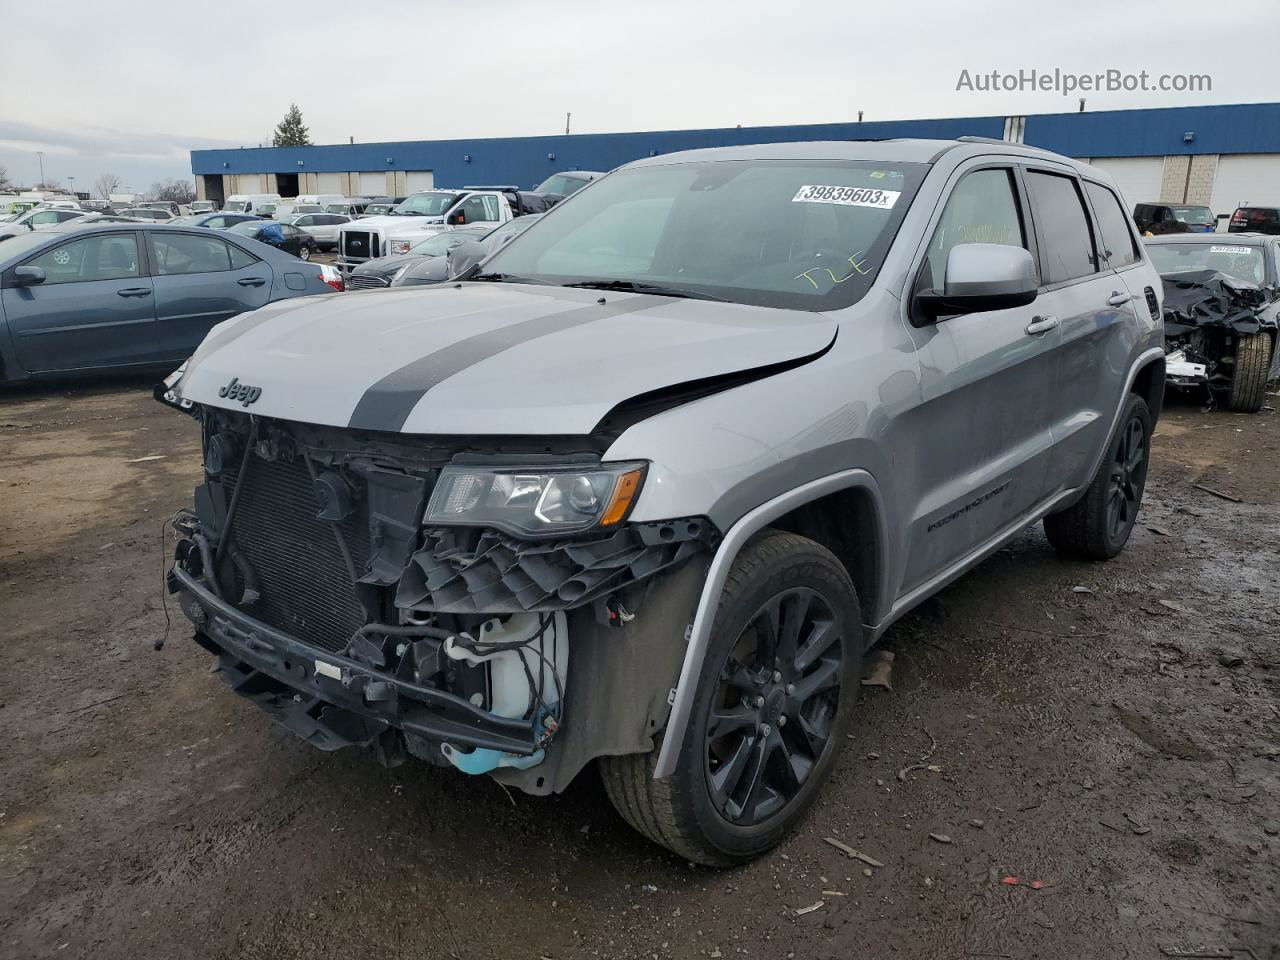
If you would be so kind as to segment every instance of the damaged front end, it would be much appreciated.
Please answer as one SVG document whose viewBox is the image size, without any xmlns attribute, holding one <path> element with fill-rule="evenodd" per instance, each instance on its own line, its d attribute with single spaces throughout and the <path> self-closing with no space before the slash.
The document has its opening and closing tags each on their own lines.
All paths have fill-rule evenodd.
<svg viewBox="0 0 1280 960">
<path fill-rule="evenodd" d="M 418 438 L 298 424 L 205 406 L 184 406 L 202 422 L 205 482 L 196 489 L 195 509 L 174 519 L 179 539 L 168 582 L 224 681 L 321 750 L 366 746 L 388 765 L 412 756 L 474 774 L 490 773 L 531 792 L 558 790 L 593 756 L 644 750 L 665 721 L 666 694 L 679 670 L 683 641 L 716 531 L 705 518 L 631 524 L 625 518 L 643 480 L 644 464 L 607 464 L 591 438 L 483 439 Z M 169 384 L 157 397 L 181 407 Z"/>
<path fill-rule="evenodd" d="M 1263 332 L 1276 333 L 1275 305 L 1278 301 L 1274 291 L 1212 269 L 1163 274 L 1166 347 L 1166 382 L 1173 387 L 1204 387 L 1216 396 L 1230 391 L 1239 339 Z M 1272 378 L 1280 371 L 1272 369 Z"/>
</svg>

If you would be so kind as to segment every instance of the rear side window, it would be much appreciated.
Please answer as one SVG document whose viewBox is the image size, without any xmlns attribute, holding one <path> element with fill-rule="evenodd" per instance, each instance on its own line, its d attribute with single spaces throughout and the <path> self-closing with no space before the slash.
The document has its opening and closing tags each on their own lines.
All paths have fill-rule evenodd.
<svg viewBox="0 0 1280 960">
<path fill-rule="evenodd" d="M 39 267 L 46 272 L 46 285 L 63 283 L 126 279 L 139 276 L 139 261 L 136 240 L 132 234 L 117 235 L 97 235 L 63 244 L 28 261 L 27 265 Z"/>
<path fill-rule="evenodd" d="M 231 269 L 231 264 L 228 246 L 223 240 L 213 236 L 198 236 L 182 234 L 153 236 L 153 241 L 156 258 L 156 272 L 160 275 L 170 275 L 221 272 Z"/>
<path fill-rule="evenodd" d="M 1025 234 L 1010 169 L 979 169 L 964 176 L 952 192 L 930 243 L 917 289 L 930 288 L 940 290 L 944 289 L 947 258 L 952 248 L 963 243 L 985 243 L 1026 247 Z"/>
<path fill-rule="evenodd" d="M 1045 265 L 1043 283 L 1053 284 L 1093 274 L 1097 271 L 1097 259 L 1088 218 L 1075 180 L 1071 177 L 1028 170 L 1026 180 L 1036 214 L 1037 230 L 1042 242 L 1042 255 Z"/>
<path fill-rule="evenodd" d="M 1111 267 L 1117 268 L 1139 262 L 1140 254 L 1119 200 L 1111 190 L 1101 185 L 1086 181 L 1085 187 L 1097 218 L 1104 253 Z"/>
<path fill-rule="evenodd" d="M 228 244 L 232 270 L 238 270 L 250 266 L 259 261 L 250 254 L 234 244 Z"/>
</svg>

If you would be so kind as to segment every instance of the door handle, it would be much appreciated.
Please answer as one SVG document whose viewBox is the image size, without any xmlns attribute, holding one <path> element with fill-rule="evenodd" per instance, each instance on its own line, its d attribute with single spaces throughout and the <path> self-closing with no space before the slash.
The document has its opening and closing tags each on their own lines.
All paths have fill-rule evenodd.
<svg viewBox="0 0 1280 960">
<path fill-rule="evenodd" d="M 1025 333 L 1034 336 L 1045 333 L 1055 328 L 1059 325 L 1059 319 L 1055 316 L 1034 316 L 1031 323 L 1026 326 Z"/>
<path fill-rule="evenodd" d="M 148 288 L 136 287 L 138 288 L 125 288 L 117 291 L 118 295 L 122 297 L 140 297 L 150 295 L 152 291 Z"/>
<path fill-rule="evenodd" d="M 266 281 L 264 278 L 256 277 L 252 277 L 250 278 L 242 278 L 237 281 L 239 285 L 247 287 L 251 286 L 256 287 L 264 285 Z"/>
<path fill-rule="evenodd" d="M 1107 300 L 1108 305 L 1116 307 L 1121 306 L 1133 299 L 1132 294 L 1117 292 L 1113 292 L 1111 296 Z"/>
</svg>

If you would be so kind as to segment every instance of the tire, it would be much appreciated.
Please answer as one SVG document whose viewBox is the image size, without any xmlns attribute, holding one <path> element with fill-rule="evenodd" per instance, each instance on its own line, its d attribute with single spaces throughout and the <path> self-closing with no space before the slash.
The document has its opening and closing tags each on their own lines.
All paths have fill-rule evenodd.
<svg viewBox="0 0 1280 960">
<path fill-rule="evenodd" d="M 1229 411 L 1255 413 L 1263 406 L 1273 347 L 1271 337 L 1264 332 L 1237 339 L 1234 367 L 1225 406 Z"/>
<path fill-rule="evenodd" d="M 311 257 L 311 251 L 309 247 L 305 245 L 301 247 L 298 257 L 304 261 L 309 261 Z"/>
<path fill-rule="evenodd" d="M 806 812 L 829 775 L 845 736 L 859 691 L 862 634 L 859 602 L 848 574 L 835 556 L 816 542 L 787 533 L 767 532 L 744 547 L 731 569 L 718 606 L 705 664 L 697 683 L 692 713 L 674 773 L 661 781 L 653 778 L 658 752 L 602 758 L 599 765 L 606 792 L 621 816 L 637 831 L 689 861 L 711 866 L 728 866 L 753 860 L 781 842 Z M 759 626 L 776 603 L 779 611 L 777 637 L 796 635 L 797 658 L 777 657 L 772 674 L 766 647 L 787 649 L 787 640 L 771 646 Z M 713 709 L 722 733 L 709 739 Z"/>
<path fill-rule="evenodd" d="M 1084 496 L 1069 508 L 1044 518 L 1044 529 L 1050 542 L 1060 555 L 1074 559 L 1105 560 L 1113 558 L 1122 551 L 1129 538 L 1139 510 L 1150 459 L 1151 417 L 1146 403 L 1139 395 L 1130 393 L 1127 397 L 1117 429 L 1105 456 Z"/>
</svg>

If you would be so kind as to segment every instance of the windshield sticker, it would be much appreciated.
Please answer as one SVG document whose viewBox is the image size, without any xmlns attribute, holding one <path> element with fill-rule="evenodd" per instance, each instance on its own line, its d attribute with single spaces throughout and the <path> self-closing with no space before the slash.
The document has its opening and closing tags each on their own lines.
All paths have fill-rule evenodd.
<svg viewBox="0 0 1280 960">
<path fill-rule="evenodd" d="M 802 185 L 792 198 L 792 202 L 801 202 L 824 203 L 885 209 L 892 209 L 900 195 L 900 191 L 886 190 L 874 188 L 821 185 Z"/>
<path fill-rule="evenodd" d="M 1244 255 L 1250 255 L 1253 248 L 1242 246 L 1227 246 L 1215 245 L 1210 248 L 1210 253 L 1215 254 Z"/>
<path fill-rule="evenodd" d="M 820 289 L 818 282 L 814 280 L 812 274 L 819 271 L 825 272 L 834 284 L 842 284 L 856 275 L 865 276 L 873 271 L 866 265 L 866 261 L 861 259 L 862 251 L 859 251 L 847 259 L 852 269 L 846 276 L 838 278 L 832 269 L 825 267 L 814 267 L 793 278 L 794 280 L 805 279 L 812 284 L 815 289 Z"/>
</svg>

